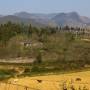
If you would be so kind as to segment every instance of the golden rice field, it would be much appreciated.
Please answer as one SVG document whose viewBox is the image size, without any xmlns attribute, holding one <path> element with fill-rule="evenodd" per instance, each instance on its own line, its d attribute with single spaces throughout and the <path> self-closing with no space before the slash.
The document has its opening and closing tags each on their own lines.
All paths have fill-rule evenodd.
<svg viewBox="0 0 90 90">
<path fill-rule="evenodd" d="M 63 88 L 67 88 L 67 90 L 90 90 L 90 71 L 83 71 L 85 72 L 80 72 L 67 74 L 53 75 L 42 76 L 30 77 L 16 78 L 12 78 L 8 80 L 9 83 L 13 83 L 11 84 L 7 84 L 1 83 L 0 86 L 0 90 L 63 90 Z M 71 87 L 74 86 L 74 89 Z M 22 87 L 24 86 L 28 86 L 26 87 Z M 15 85 L 18 84 L 19 86 Z M 22 86 L 20 86 L 21 84 Z"/>
</svg>

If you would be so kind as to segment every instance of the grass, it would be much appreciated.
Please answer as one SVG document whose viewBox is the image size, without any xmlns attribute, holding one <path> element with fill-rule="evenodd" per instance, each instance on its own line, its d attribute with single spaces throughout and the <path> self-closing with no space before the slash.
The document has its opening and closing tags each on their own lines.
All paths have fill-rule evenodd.
<svg viewBox="0 0 90 90">
<path fill-rule="evenodd" d="M 10 70 L 0 70 L 0 80 L 5 80 L 11 77 L 13 77 L 15 72 Z"/>
</svg>

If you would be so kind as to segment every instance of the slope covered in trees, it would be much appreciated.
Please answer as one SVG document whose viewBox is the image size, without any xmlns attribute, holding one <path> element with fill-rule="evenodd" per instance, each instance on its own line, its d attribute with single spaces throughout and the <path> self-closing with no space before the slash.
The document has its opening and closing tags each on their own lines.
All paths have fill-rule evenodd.
<svg viewBox="0 0 90 90">
<path fill-rule="evenodd" d="M 83 31 L 86 31 L 85 29 L 69 27 L 68 26 L 62 27 L 57 27 L 53 28 L 49 27 L 41 28 L 32 27 L 32 25 L 29 25 L 27 26 L 23 24 L 16 24 L 9 22 L 8 23 L 0 25 L 0 58 L 1 60 L 6 59 L 6 60 L 18 58 L 20 57 L 25 58 L 25 57 L 29 58 L 30 61 L 32 57 L 33 63 L 32 72 L 34 71 L 39 72 L 44 71 L 44 72 L 48 70 L 49 71 L 56 70 L 56 71 L 58 70 L 73 69 L 71 70 L 80 68 L 89 67 L 90 65 L 90 42 L 82 40 L 83 39 L 85 38 L 85 32 Z M 77 36 L 77 31 L 80 33 Z M 78 31 L 82 31 L 83 32 L 80 32 Z M 26 72 L 28 71 L 27 69 Z"/>
</svg>

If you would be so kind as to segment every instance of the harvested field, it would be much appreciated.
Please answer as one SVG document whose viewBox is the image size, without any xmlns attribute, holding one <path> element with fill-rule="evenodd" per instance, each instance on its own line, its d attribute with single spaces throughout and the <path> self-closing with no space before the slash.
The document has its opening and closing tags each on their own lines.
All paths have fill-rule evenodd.
<svg viewBox="0 0 90 90">
<path fill-rule="evenodd" d="M 68 74 L 52 75 L 42 76 L 28 77 L 16 78 L 12 78 L 8 80 L 8 84 L 1 83 L 0 86 L 0 90 L 65 90 L 62 88 L 67 88 L 67 90 L 90 90 L 90 71 L 86 71 L 84 72 L 80 72 Z"/>
</svg>

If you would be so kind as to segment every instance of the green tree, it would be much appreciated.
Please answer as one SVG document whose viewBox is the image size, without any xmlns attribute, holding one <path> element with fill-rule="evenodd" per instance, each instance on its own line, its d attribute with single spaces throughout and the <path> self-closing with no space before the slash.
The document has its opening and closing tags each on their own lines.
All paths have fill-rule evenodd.
<svg viewBox="0 0 90 90">
<path fill-rule="evenodd" d="M 39 52 L 37 56 L 36 55 L 36 60 L 33 62 L 36 64 L 41 64 L 42 62 L 42 56 L 40 52 Z"/>
<path fill-rule="evenodd" d="M 31 23 L 28 28 L 28 33 L 27 31 L 28 38 L 31 34 L 32 37 L 33 29 Z"/>
</svg>

